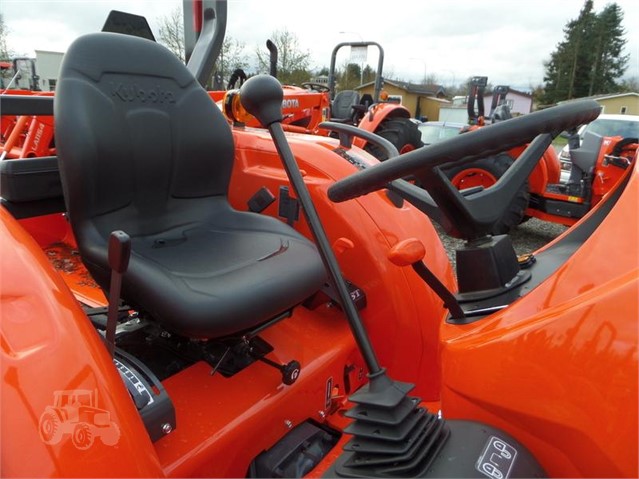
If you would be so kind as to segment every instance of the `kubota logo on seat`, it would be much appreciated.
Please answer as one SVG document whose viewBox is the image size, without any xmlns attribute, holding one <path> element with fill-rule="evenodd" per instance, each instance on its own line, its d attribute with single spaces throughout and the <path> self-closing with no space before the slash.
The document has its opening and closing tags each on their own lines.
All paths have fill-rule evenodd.
<svg viewBox="0 0 639 479">
<path fill-rule="evenodd" d="M 157 85 L 151 88 L 143 88 L 137 84 L 111 83 L 112 91 L 112 95 L 123 101 L 127 101 L 132 102 L 137 100 L 143 103 L 175 103 L 174 93 L 169 90 L 162 90 L 160 86 Z"/>
</svg>

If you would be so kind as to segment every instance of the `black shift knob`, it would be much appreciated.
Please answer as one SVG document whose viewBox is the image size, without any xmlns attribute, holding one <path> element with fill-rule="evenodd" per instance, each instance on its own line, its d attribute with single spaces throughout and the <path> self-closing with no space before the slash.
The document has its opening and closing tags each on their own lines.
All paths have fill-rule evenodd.
<svg viewBox="0 0 639 479">
<path fill-rule="evenodd" d="M 257 118 L 264 127 L 268 127 L 272 123 L 282 121 L 282 110 L 283 92 L 282 87 L 278 80 L 269 75 L 258 75 L 248 79 L 240 89 L 240 100 L 243 106 L 249 113 Z"/>
</svg>

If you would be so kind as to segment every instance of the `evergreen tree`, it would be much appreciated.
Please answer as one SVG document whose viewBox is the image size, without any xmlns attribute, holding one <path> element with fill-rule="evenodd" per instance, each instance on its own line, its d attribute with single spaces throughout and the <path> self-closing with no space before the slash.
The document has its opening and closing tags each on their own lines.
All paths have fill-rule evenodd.
<svg viewBox="0 0 639 479">
<path fill-rule="evenodd" d="M 622 76 L 626 69 L 629 57 L 622 54 L 626 41 L 623 37 L 625 32 L 622 26 L 623 12 L 616 4 L 608 4 L 600 14 L 593 13 L 593 0 L 586 0 L 578 18 L 569 22 L 564 29 L 565 39 L 557 45 L 557 49 L 551 55 L 549 61 L 545 62 L 544 91 L 539 100 L 544 104 L 551 104 L 564 100 L 618 91 L 619 87 L 615 81 Z"/>
<path fill-rule="evenodd" d="M 624 38 L 625 32 L 622 26 L 623 12 L 617 4 L 608 4 L 598 16 L 595 31 L 595 46 L 593 50 L 593 57 L 588 96 L 592 95 L 617 91 L 620 85 L 615 81 L 625 73 L 629 59 L 629 55 L 622 55 L 626 42 Z"/>
</svg>

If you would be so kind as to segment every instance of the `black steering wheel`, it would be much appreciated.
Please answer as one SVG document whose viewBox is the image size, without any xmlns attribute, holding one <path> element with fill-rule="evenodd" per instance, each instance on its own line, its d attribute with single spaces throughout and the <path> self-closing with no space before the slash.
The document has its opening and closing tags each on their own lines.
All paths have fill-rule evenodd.
<svg viewBox="0 0 639 479">
<path fill-rule="evenodd" d="M 310 82 L 305 82 L 301 83 L 302 87 L 311 89 L 311 90 L 323 93 L 325 92 L 329 92 L 330 90 L 327 85 L 325 85 L 320 83 Z"/>
<path fill-rule="evenodd" d="M 554 137 L 573 126 L 591 122 L 600 114 L 601 106 L 593 100 L 582 100 L 546 109 L 485 127 L 392 158 L 336 182 L 328 190 L 328 197 L 335 202 L 345 201 L 386 187 L 394 180 L 413 175 L 417 177 L 438 206 L 456 235 L 469 239 L 477 238 L 488 234 L 494 224 L 502 217 L 518 190 L 528 177 Z M 465 195 L 454 188 L 441 168 L 466 164 L 485 157 L 502 152 L 530 142 L 529 146 L 495 185 L 488 189 Z"/>
</svg>

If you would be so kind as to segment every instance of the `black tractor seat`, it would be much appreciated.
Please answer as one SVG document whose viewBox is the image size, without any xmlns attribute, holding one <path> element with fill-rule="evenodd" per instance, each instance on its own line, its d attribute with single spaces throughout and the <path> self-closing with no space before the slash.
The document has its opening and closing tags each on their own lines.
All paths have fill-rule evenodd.
<svg viewBox="0 0 639 479">
<path fill-rule="evenodd" d="M 123 279 L 123 298 L 132 306 L 148 312 L 168 330 L 192 338 L 214 338 L 234 334 L 254 327 L 298 305 L 321 288 L 327 276 L 315 246 L 289 226 L 272 217 L 233 210 L 227 197 L 234 156 L 234 145 L 230 127 L 215 104 L 182 63 L 167 49 L 149 40 L 113 33 L 95 33 L 78 38 L 70 47 L 62 63 L 55 102 L 55 133 L 61 179 L 70 219 L 82 259 L 100 286 L 108 290 L 110 271 L 107 260 L 107 245 L 110 232 L 123 229 L 132 239 L 132 252 L 128 269 Z"/>
<path fill-rule="evenodd" d="M 331 121 L 344 122 L 352 123 L 355 114 L 354 107 L 358 106 L 360 101 L 360 97 L 359 93 L 353 90 L 344 90 L 337 93 L 331 105 Z"/>
</svg>

